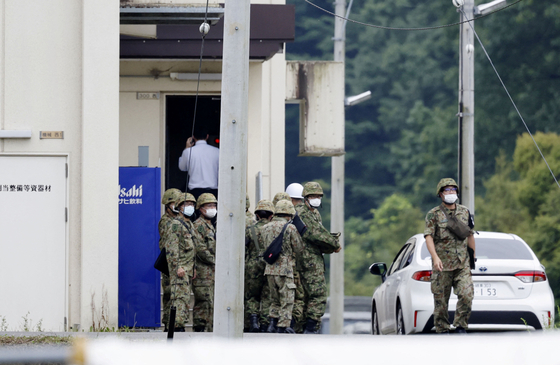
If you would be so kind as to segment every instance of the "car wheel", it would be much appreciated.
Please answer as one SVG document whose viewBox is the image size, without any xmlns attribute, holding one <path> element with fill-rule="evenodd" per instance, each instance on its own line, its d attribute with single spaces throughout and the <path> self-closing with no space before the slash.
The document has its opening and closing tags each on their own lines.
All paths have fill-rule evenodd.
<svg viewBox="0 0 560 365">
<path fill-rule="evenodd" d="M 396 334 L 399 335 L 405 335 L 406 333 L 404 323 L 403 312 L 400 303 L 398 303 L 397 306 L 397 327 Z"/>
<path fill-rule="evenodd" d="M 378 316 L 375 305 L 374 305 L 372 309 L 372 332 L 373 335 L 380 335 L 379 329 Z"/>
</svg>

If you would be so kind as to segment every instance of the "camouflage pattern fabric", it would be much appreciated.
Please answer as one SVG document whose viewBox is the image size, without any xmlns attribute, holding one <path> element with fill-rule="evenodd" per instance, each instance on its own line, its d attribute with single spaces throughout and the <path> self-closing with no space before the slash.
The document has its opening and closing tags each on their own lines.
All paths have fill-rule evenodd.
<svg viewBox="0 0 560 365">
<path fill-rule="evenodd" d="M 293 306 L 295 296 L 296 286 L 292 277 L 275 275 L 268 275 L 267 277 L 270 290 L 271 303 L 269 316 L 272 318 L 278 318 L 277 326 L 286 328 L 290 326 L 291 323 Z"/>
<path fill-rule="evenodd" d="M 261 308 L 262 301 L 270 302 L 269 298 L 268 283 L 264 275 L 266 263 L 262 258 L 262 254 L 264 250 L 264 243 L 262 240 L 261 230 L 269 221 L 265 219 L 260 219 L 256 224 L 249 226 L 246 230 L 245 281 L 244 286 L 245 318 L 248 322 L 249 315 L 256 314 L 260 317 L 260 324 L 268 323 L 268 309 L 266 313 Z"/>
<path fill-rule="evenodd" d="M 276 262 L 271 265 L 267 263 L 264 274 L 267 276 L 270 294 L 270 305 L 269 316 L 273 318 L 279 318 L 278 327 L 289 327 L 292 317 L 292 313 L 296 289 L 297 287 L 294 281 L 294 273 L 297 260 L 301 260 L 301 255 L 305 249 L 301 238 L 294 225 L 290 224 L 285 228 L 282 244 L 282 251 Z M 288 221 L 286 217 L 274 217 L 271 222 L 267 224 L 262 228 L 261 232 L 264 248 L 268 247 L 273 240 L 279 235 Z"/>
<path fill-rule="evenodd" d="M 305 248 L 302 256 L 301 267 L 301 280 L 305 294 L 305 298 L 304 318 L 309 318 L 319 322 L 325 312 L 327 297 L 327 290 L 325 276 L 325 266 L 321 247 L 328 247 L 331 249 L 338 249 L 340 245 L 337 239 L 330 234 L 322 224 L 322 220 L 320 214 L 316 209 L 312 209 L 302 202 L 295 207 L 300 217 L 308 229 L 303 236 L 303 240 Z"/>
<path fill-rule="evenodd" d="M 213 319 L 214 297 L 214 286 L 194 286 L 193 290 L 195 298 L 195 304 L 193 310 L 193 327 L 204 327 L 204 332 L 213 332 Z"/>
<path fill-rule="evenodd" d="M 284 232 L 282 247 L 282 251 L 276 261 L 271 265 L 266 263 L 265 275 L 274 275 L 285 276 L 293 278 L 294 269 L 296 265 L 297 257 L 301 255 L 304 250 L 304 248 L 302 240 L 294 225 L 288 224 Z M 261 233 L 263 242 L 265 248 L 269 246 L 272 241 L 280 234 L 283 228 L 288 222 L 287 218 L 275 216 L 270 223 L 266 224 L 262 229 Z"/>
<path fill-rule="evenodd" d="M 293 309 L 292 312 L 292 317 L 295 321 L 294 329 L 296 333 L 303 333 L 304 329 L 304 325 L 306 321 L 305 312 L 305 294 L 303 286 L 301 279 L 301 272 L 296 269 L 294 273 L 294 282 L 296 285 L 296 289 Z"/>
<path fill-rule="evenodd" d="M 255 224 L 257 221 L 254 214 L 249 211 L 246 211 L 245 223 L 245 227 L 248 227 Z"/>
<path fill-rule="evenodd" d="M 162 300 L 163 311 L 162 316 L 162 324 L 167 328 L 170 306 L 171 306 L 170 301 L 171 295 L 170 280 L 168 275 L 161 273 L 161 281 L 163 297 Z M 159 242 L 159 246 L 160 252 L 165 246 L 165 242 L 167 233 L 170 227 L 173 217 L 166 212 L 162 216 L 158 224 L 158 228 L 160 237 Z"/>
<path fill-rule="evenodd" d="M 438 256 L 442 262 L 444 271 L 449 271 L 457 269 L 461 269 L 469 265 L 469 258 L 467 248 L 467 243 L 468 239 L 460 240 L 452 233 L 447 228 L 447 219 L 442 209 L 446 209 L 449 215 L 454 215 L 462 222 L 468 225 L 469 221 L 469 211 L 465 206 L 456 204 L 456 210 L 450 210 L 443 204 L 430 210 L 427 214 L 425 220 L 426 223 L 424 232 L 424 236 L 431 235 L 434 241 L 435 249 Z M 471 234 L 475 233 L 471 229 Z"/>
<path fill-rule="evenodd" d="M 471 312 L 474 291 L 471 272 L 469 265 L 462 268 L 449 271 L 433 271 L 431 278 L 431 290 L 434 296 L 434 324 L 438 333 L 449 330 L 449 325 L 448 304 L 452 287 L 458 298 L 454 320 L 454 327 L 459 326 L 468 329 L 468 322 Z"/>
<path fill-rule="evenodd" d="M 215 270 L 216 234 L 215 229 L 211 222 L 202 215 L 193 223 L 198 236 L 196 243 L 196 268 L 197 276 L 193 281 L 195 300 L 193 315 L 194 326 L 204 326 L 207 332 L 213 331 L 213 318 Z"/>
<path fill-rule="evenodd" d="M 186 226 L 186 223 L 179 218 L 176 218 L 172 220 L 165 243 L 165 247 L 167 255 L 166 257 L 168 262 L 170 275 L 171 296 L 170 301 L 177 309 L 175 327 L 183 327 L 188 323 L 189 313 L 189 306 L 190 296 L 192 289 L 191 285 L 194 272 L 195 248 L 193 237 Z M 183 268 L 185 274 L 182 278 L 177 275 L 178 268 Z"/>
</svg>

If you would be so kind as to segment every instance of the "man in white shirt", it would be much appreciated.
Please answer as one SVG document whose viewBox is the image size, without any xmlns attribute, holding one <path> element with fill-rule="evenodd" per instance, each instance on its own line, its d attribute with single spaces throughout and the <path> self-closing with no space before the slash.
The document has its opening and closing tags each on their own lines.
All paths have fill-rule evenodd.
<svg viewBox="0 0 560 365">
<path fill-rule="evenodd" d="M 194 135 L 187 140 L 186 147 L 178 161 L 179 170 L 188 172 L 187 183 L 187 192 L 191 193 L 197 199 L 202 193 L 210 193 L 217 197 L 218 193 L 219 149 L 207 143 L 208 135 L 207 131 L 201 129 L 195 131 Z"/>
</svg>

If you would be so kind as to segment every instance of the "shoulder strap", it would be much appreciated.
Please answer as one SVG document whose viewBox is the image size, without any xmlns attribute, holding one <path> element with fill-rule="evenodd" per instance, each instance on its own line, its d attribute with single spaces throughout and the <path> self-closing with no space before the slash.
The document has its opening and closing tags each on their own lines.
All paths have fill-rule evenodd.
<svg viewBox="0 0 560 365">
<path fill-rule="evenodd" d="M 447 210 L 443 204 L 442 202 L 442 206 L 441 204 L 440 209 L 444 214 L 448 220 L 450 219 L 450 215 L 447 212 Z"/>
<path fill-rule="evenodd" d="M 258 235 L 257 234 L 255 225 L 251 225 L 249 228 L 250 232 L 251 239 L 252 239 L 258 251 L 261 251 L 262 249 L 262 248 L 258 239 Z"/>
<path fill-rule="evenodd" d="M 174 217 L 174 219 L 180 222 L 187 230 L 192 237 L 192 233 L 187 224 L 182 220 L 178 218 Z"/>
</svg>

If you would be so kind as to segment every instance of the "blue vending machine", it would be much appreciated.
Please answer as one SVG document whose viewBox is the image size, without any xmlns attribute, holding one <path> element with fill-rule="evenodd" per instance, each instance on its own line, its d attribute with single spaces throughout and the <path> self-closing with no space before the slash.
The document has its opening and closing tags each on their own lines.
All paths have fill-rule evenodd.
<svg viewBox="0 0 560 365">
<path fill-rule="evenodd" d="M 118 325 L 132 327 L 160 327 L 161 323 L 160 273 L 152 267 L 159 254 L 159 239 L 158 224 L 161 212 L 161 175 L 160 168 L 134 167 L 120 167 L 119 176 L 119 312 Z"/>
</svg>

